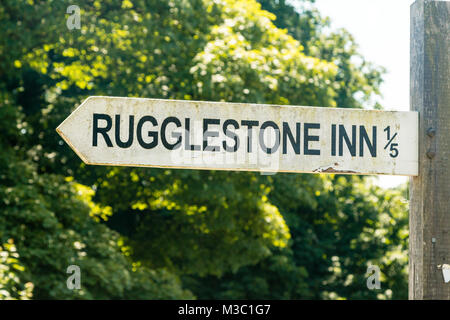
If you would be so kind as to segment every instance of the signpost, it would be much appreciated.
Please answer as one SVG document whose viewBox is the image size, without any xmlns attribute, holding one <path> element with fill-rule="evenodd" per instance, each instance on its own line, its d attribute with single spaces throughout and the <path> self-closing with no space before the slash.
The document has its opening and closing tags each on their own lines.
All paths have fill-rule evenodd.
<svg viewBox="0 0 450 320">
<path fill-rule="evenodd" d="M 269 172 L 292 172 L 407 175 L 413 176 L 418 174 L 418 112 L 390 112 L 370 110 L 282 106 L 212 102 L 186 101 L 108 97 L 89 97 L 56 129 L 86 164 L 201 169 L 260 171 Z"/>
<path fill-rule="evenodd" d="M 109 97 L 91 97 L 84 101 L 56 130 L 86 164 L 198 169 L 353 174 L 411 175 L 409 299 L 450 299 L 449 267 L 450 255 L 450 71 L 450 2 L 417 0 L 411 8 L 411 112 L 403 112 L 246 104 Z"/>
<path fill-rule="evenodd" d="M 444 281 L 450 259 L 450 95 L 450 1 L 430 1 L 418 0 L 411 7 L 411 109 L 420 112 L 419 130 L 419 176 L 411 179 L 410 204 L 410 236 L 409 295 L 410 299 L 450 299 L 450 283 Z"/>
</svg>

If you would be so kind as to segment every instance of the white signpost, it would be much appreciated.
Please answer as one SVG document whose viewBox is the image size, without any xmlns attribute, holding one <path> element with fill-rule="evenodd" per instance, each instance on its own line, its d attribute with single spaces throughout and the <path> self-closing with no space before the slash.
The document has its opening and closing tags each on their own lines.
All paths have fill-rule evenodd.
<svg viewBox="0 0 450 320">
<path fill-rule="evenodd" d="M 352 109 L 285 106 L 230 103 L 109 97 L 90 97 L 83 102 L 56 130 L 86 164 L 129 166 L 274 172 L 294 172 L 360 174 L 418 175 L 418 113 Z"/>
</svg>

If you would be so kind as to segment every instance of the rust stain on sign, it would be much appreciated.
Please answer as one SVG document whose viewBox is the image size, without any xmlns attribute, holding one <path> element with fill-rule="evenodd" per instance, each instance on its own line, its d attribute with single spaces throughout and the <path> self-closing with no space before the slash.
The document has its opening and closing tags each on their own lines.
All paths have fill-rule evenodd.
<svg viewBox="0 0 450 320">
<path fill-rule="evenodd" d="M 357 172 L 350 170 L 338 169 L 339 163 L 335 162 L 337 163 L 334 163 L 334 166 L 329 166 L 325 168 L 318 168 L 313 171 L 313 172 L 318 173 L 325 173 L 344 174 L 357 174 Z"/>
</svg>

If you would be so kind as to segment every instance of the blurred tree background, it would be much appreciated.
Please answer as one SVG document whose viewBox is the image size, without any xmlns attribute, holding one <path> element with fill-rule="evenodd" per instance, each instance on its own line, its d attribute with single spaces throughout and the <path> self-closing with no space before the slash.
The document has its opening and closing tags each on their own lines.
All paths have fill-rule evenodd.
<svg viewBox="0 0 450 320">
<path fill-rule="evenodd" d="M 0 0 L 0 299 L 190 299 L 194 298 L 263 299 L 407 299 L 407 271 L 408 207 L 404 197 L 405 189 L 385 190 L 373 185 L 368 178 L 352 176 L 288 174 L 264 175 L 256 173 L 105 167 L 85 166 L 54 130 L 87 96 L 97 95 L 362 108 L 381 108 L 376 99 L 384 70 L 365 60 L 351 35 L 346 30 L 333 30 L 328 19 L 321 16 L 311 1 L 251 0 L 78 0 L 81 11 L 81 29 L 70 30 L 66 27 L 68 0 Z M 380 290 L 367 290 L 366 271 L 370 264 L 378 265 L 382 273 Z M 73 264 L 81 267 L 81 290 L 69 290 L 66 285 L 68 266 Z"/>
</svg>

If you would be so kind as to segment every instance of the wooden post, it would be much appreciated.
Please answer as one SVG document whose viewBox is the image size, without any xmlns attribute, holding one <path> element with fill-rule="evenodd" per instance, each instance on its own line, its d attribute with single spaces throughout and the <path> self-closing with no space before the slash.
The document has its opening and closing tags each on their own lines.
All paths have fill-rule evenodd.
<svg viewBox="0 0 450 320">
<path fill-rule="evenodd" d="M 411 198 L 410 207 L 409 299 L 450 299 L 450 282 L 445 283 L 442 268 L 450 264 L 450 60 L 450 1 L 417 0 L 411 7 L 411 81 L 410 86 L 411 110 L 419 111 L 419 176 L 411 178 L 410 194 Z"/>
</svg>

